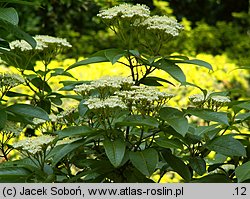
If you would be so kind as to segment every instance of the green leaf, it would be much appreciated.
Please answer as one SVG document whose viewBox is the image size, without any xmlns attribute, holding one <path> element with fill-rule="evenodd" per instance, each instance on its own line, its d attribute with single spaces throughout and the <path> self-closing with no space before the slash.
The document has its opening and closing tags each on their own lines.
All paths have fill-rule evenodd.
<svg viewBox="0 0 250 199">
<path fill-rule="evenodd" d="M 200 157 L 193 157 L 189 158 L 189 164 L 194 171 L 199 175 L 203 175 L 206 171 L 206 164 L 205 160 Z"/>
<path fill-rule="evenodd" d="M 6 96 L 11 97 L 31 97 L 27 94 L 14 92 L 12 91 L 8 91 L 6 94 Z"/>
<path fill-rule="evenodd" d="M 84 60 L 77 62 L 74 64 L 68 67 L 66 70 L 67 71 L 71 69 L 75 68 L 79 66 L 86 65 L 90 64 L 103 62 L 107 62 L 109 61 L 105 55 L 105 51 L 107 50 L 102 50 L 94 54 L 90 57 Z"/>
<path fill-rule="evenodd" d="M 227 114 L 226 112 L 215 112 L 211 110 L 207 109 L 188 108 L 186 112 L 186 114 L 190 114 L 198 117 L 204 120 L 209 121 L 213 121 L 218 122 L 222 124 L 229 125 Z"/>
<path fill-rule="evenodd" d="M 167 80 L 157 77 L 149 76 L 150 77 L 143 78 L 140 80 L 140 84 L 141 83 L 145 85 L 154 86 L 164 86 L 160 83 L 158 82 L 164 82 L 172 85 L 175 86 L 174 84 Z"/>
<path fill-rule="evenodd" d="M 46 111 L 45 112 L 42 108 L 31 106 L 33 105 L 23 104 L 15 104 L 6 108 L 6 111 L 13 113 L 21 117 L 37 118 L 49 121 L 49 117 Z"/>
<path fill-rule="evenodd" d="M 232 182 L 226 175 L 222 174 L 211 174 L 206 176 L 205 176 L 201 178 L 193 180 L 193 181 L 190 182 L 194 183 L 230 183 Z"/>
<path fill-rule="evenodd" d="M 18 25 L 19 20 L 18 15 L 18 14 L 14 8 L 0 8 L 0 19 L 7 21 L 12 24 L 14 25 Z"/>
<path fill-rule="evenodd" d="M 127 117 L 121 122 L 117 122 L 116 125 L 119 126 L 145 126 L 158 127 L 159 125 L 159 124 L 156 118 L 149 116 L 135 115 L 131 115 Z"/>
<path fill-rule="evenodd" d="M 250 110 L 250 101 L 245 101 L 247 102 L 240 103 L 236 105 L 235 106 L 242 109 Z"/>
<path fill-rule="evenodd" d="M 104 53 L 107 59 L 113 64 L 115 63 L 122 57 L 126 54 L 123 50 L 117 49 L 109 49 L 105 50 L 105 53 Z"/>
<path fill-rule="evenodd" d="M 177 109 L 170 107 L 165 107 L 161 109 L 159 113 L 161 118 L 161 119 L 165 120 L 167 123 L 179 133 L 183 136 L 187 133 L 189 127 L 188 120 L 184 117 L 184 113 L 180 111 Z"/>
<path fill-rule="evenodd" d="M 162 152 L 162 154 L 164 158 L 169 165 L 173 170 L 174 171 L 178 173 L 184 180 L 188 182 L 190 181 L 192 177 L 189 169 L 187 165 L 179 158 L 175 156 L 169 151 L 166 150 Z"/>
<path fill-rule="evenodd" d="M 43 80 L 42 79 L 37 77 L 38 78 L 33 78 L 31 81 L 31 82 L 34 86 L 40 90 L 45 89 L 43 90 L 49 93 L 53 92 L 52 91 L 52 90 L 47 82 Z"/>
<path fill-rule="evenodd" d="M 0 0 L 0 2 L 8 3 L 19 4 L 28 5 L 35 6 L 35 5 L 39 6 L 40 4 L 40 3 L 35 1 L 35 2 L 26 1 L 18 0 Z"/>
<path fill-rule="evenodd" d="M 237 182 L 240 183 L 244 182 L 245 180 L 249 180 L 250 178 L 250 161 L 247 162 L 241 165 L 236 168 L 235 173 L 237 178 Z"/>
<path fill-rule="evenodd" d="M 71 126 L 69 127 L 59 131 L 54 132 L 57 133 L 59 137 L 57 138 L 61 139 L 67 137 L 84 136 L 88 135 L 94 132 L 95 131 L 91 128 L 87 126 Z"/>
<path fill-rule="evenodd" d="M 208 149 L 216 152 L 230 157 L 237 156 L 246 156 L 246 151 L 244 147 L 241 142 L 233 138 L 233 135 L 224 135 L 217 138 L 216 138 L 209 143 L 207 144 L 206 148 L 208 148 Z"/>
<path fill-rule="evenodd" d="M 8 21 L 4 20 L 0 18 L 0 28 L 2 28 L 9 32 L 10 33 L 11 33 L 20 39 L 22 39 L 26 41 L 34 48 L 35 48 L 36 44 L 36 43 L 35 39 L 20 29 L 15 25 L 14 25 Z"/>
<path fill-rule="evenodd" d="M 132 152 L 132 150 L 129 154 L 130 159 L 133 165 L 143 174 L 147 176 L 151 176 L 155 170 L 158 162 L 158 154 L 156 150 L 152 148 L 150 148 L 142 151 Z"/>
<path fill-rule="evenodd" d="M 155 141 L 156 144 L 164 148 L 170 148 L 179 149 L 183 149 L 183 144 L 180 140 L 176 138 L 170 139 L 166 137 L 166 138 L 159 137 L 161 138 L 157 138 Z"/>
<path fill-rule="evenodd" d="M 199 65 L 197 66 L 202 66 L 210 70 L 213 70 L 212 66 L 209 63 L 202 60 L 197 59 L 194 59 L 190 60 L 179 60 L 174 62 L 177 63 L 190 64 Z"/>
<path fill-rule="evenodd" d="M 119 139 L 118 139 L 114 141 L 108 140 L 106 140 L 103 142 L 105 151 L 107 156 L 109 159 L 111 163 L 114 167 L 119 167 L 122 162 L 123 158 L 125 154 L 126 144 L 125 142 Z"/>
<path fill-rule="evenodd" d="M 31 173 L 30 171 L 24 168 L 16 167 L 6 167 L 4 168 L 0 168 L 0 182 L 6 183 L 11 182 L 25 182 L 25 180 Z"/>
<path fill-rule="evenodd" d="M 5 126 L 5 124 L 7 120 L 7 114 L 4 110 L 0 110 L 0 130 L 2 130 Z"/>
<path fill-rule="evenodd" d="M 158 68 L 163 70 L 168 73 L 175 79 L 180 82 L 186 82 L 186 77 L 181 68 L 175 64 L 170 61 L 164 59 L 160 59 L 162 60 L 157 61 L 154 65 Z"/>
<path fill-rule="evenodd" d="M 71 152 L 73 151 L 84 144 L 83 140 L 78 140 L 76 141 L 68 144 L 62 145 L 60 145 L 56 147 L 51 151 L 50 156 L 51 158 L 52 156 L 52 166 L 54 166 L 67 155 Z"/>
</svg>

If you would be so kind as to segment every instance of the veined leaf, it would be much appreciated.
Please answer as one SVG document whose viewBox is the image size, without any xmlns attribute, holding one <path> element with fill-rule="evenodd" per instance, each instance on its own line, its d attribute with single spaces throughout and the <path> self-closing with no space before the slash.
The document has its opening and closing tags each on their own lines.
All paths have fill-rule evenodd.
<svg viewBox="0 0 250 199">
<path fill-rule="evenodd" d="M 210 70 L 213 70 L 212 66 L 209 63 L 202 60 L 197 59 L 194 59 L 190 60 L 175 60 L 175 63 L 191 64 L 192 64 L 204 67 Z"/>
<path fill-rule="evenodd" d="M 198 117 L 205 120 L 209 121 L 213 121 L 228 125 L 229 125 L 227 114 L 226 112 L 215 112 L 211 110 L 207 109 L 188 108 L 186 112 L 186 114 L 190 114 Z"/>
<path fill-rule="evenodd" d="M 7 115 L 5 111 L 4 110 L 0 110 L 0 130 L 2 130 L 5 126 L 5 124 L 7 120 Z"/>
<path fill-rule="evenodd" d="M 180 140 L 176 138 L 172 139 L 165 138 L 159 137 L 161 138 L 157 138 L 155 141 L 156 144 L 164 148 L 172 148 L 179 149 L 183 149 L 183 144 Z"/>
<path fill-rule="evenodd" d="M 129 156 L 132 163 L 141 173 L 147 176 L 151 176 L 155 170 L 158 162 L 158 154 L 156 150 L 152 148 L 150 148 L 142 151 L 132 152 L 129 153 Z"/>
<path fill-rule="evenodd" d="M 187 119 L 184 117 L 184 113 L 180 111 L 177 109 L 170 107 L 165 107 L 161 109 L 159 113 L 161 118 L 167 122 L 167 123 L 179 133 L 183 136 L 187 133 L 189 126 Z"/>
<path fill-rule="evenodd" d="M 149 116 L 135 115 L 131 115 L 127 117 L 121 122 L 117 122 L 116 125 L 119 126 L 142 126 L 146 125 L 144 126 L 158 127 L 159 125 L 159 124 L 156 118 Z"/>
<path fill-rule="evenodd" d="M 89 134 L 94 132 L 95 131 L 91 128 L 87 126 L 71 126 L 69 127 L 64 129 L 56 132 L 59 136 L 59 139 L 61 139 L 65 137 L 83 136 L 85 136 Z"/>
<path fill-rule="evenodd" d="M 19 20 L 18 15 L 18 14 L 14 8 L 0 8 L 0 19 L 5 20 L 14 25 L 18 25 Z"/>
<path fill-rule="evenodd" d="M 106 140 L 103 142 L 105 151 L 107 156 L 109 159 L 111 163 L 114 167 L 119 167 L 123 160 L 123 158 L 125 154 L 126 147 L 126 143 L 123 141 L 119 139 L 118 139 L 114 141 Z"/>
<path fill-rule="evenodd" d="M 49 117 L 46 111 L 45 112 L 42 108 L 31 106 L 33 105 L 23 104 L 15 104 L 6 108 L 6 111 L 19 115 L 20 117 L 37 118 L 42 119 L 48 121 L 49 121 Z"/>
<path fill-rule="evenodd" d="M 245 180 L 249 180 L 250 178 L 250 161 L 247 162 L 241 165 L 236 168 L 235 172 L 237 179 L 238 183 L 241 183 L 245 181 Z"/>
<path fill-rule="evenodd" d="M 203 175 L 206 171 L 206 164 L 205 160 L 200 157 L 193 157 L 189 158 L 189 163 L 193 170 L 199 175 Z"/>
<path fill-rule="evenodd" d="M 206 148 L 207 148 L 212 151 L 231 157 L 236 156 L 246 156 L 246 151 L 244 147 L 241 142 L 233 138 L 233 135 L 224 135 L 217 138 L 216 138 L 209 143 L 207 144 Z"/>
<path fill-rule="evenodd" d="M 104 53 L 107 59 L 113 64 L 115 63 L 122 57 L 126 54 L 123 50 L 117 49 L 106 49 Z"/>
</svg>

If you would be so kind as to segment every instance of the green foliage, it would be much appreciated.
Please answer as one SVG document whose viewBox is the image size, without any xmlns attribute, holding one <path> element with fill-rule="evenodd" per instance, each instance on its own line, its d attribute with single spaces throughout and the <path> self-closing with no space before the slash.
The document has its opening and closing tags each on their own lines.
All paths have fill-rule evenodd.
<svg viewBox="0 0 250 199">
<path fill-rule="evenodd" d="M 0 56 L 7 66 L 13 65 L 19 74 L 5 73 L 0 73 L 0 123 L 1 147 L 0 182 L 144 182 L 161 181 L 166 174 L 170 173 L 179 174 L 181 182 L 244 182 L 250 180 L 249 171 L 249 100 L 238 101 L 229 97 L 230 91 L 210 92 L 200 86 L 187 82 L 189 78 L 183 70 L 182 66 L 202 68 L 207 71 L 213 71 L 212 65 L 202 60 L 182 56 L 166 54 L 168 50 L 164 44 L 178 36 L 181 26 L 175 21 L 166 17 L 150 17 L 148 8 L 143 6 L 135 7 L 143 12 L 133 12 L 134 6 L 125 4 L 117 7 L 112 11 L 120 14 L 105 18 L 105 11 L 100 12 L 99 16 L 114 33 L 120 43 L 121 48 L 110 48 L 100 51 L 85 59 L 72 64 L 64 70 L 63 68 L 50 68 L 50 64 L 62 51 L 72 46 L 66 40 L 49 36 L 21 37 L 31 43 L 35 40 L 37 45 L 32 47 L 25 41 L 10 43 L 11 48 L 7 51 L 2 49 Z M 94 81 L 79 81 L 71 74 L 72 70 L 84 65 L 83 70 L 90 64 L 104 62 L 112 65 L 119 64 L 130 71 L 130 77 L 103 77 Z M 170 103 L 174 95 L 161 90 L 164 84 L 171 86 L 178 84 L 185 86 L 189 89 L 197 88 L 203 93 L 190 96 L 181 96 L 190 99 L 188 107 L 174 106 Z M 4 29 L 10 30 L 8 24 L 17 22 L 16 12 L 12 9 L 6 9 L 2 17 Z M 56 91 L 49 80 L 54 77 L 57 82 L 60 76 L 74 79 L 70 81 L 62 81 L 63 87 Z M 151 75 L 156 71 L 161 71 L 169 75 L 169 79 Z M 126 15 L 126 9 L 119 9 L 123 6 L 128 7 L 134 16 Z M 26 89 L 27 93 L 23 94 L 14 90 L 22 87 Z M 156 25 L 151 27 L 150 20 L 154 18 Z M 65 5 L 73 5 L 68 1 L 59 1 Z M 148 38 L 153 38 L 154 44 L 147 42 Z M 77 106 L 65 108 L 70 103 Z M 34 64 L 39 60 L 40 68 Z M 233 169 L 227 168 L 233 165 Z M 140 21 L 139 26 L 136 20 Z"/>
</svg>

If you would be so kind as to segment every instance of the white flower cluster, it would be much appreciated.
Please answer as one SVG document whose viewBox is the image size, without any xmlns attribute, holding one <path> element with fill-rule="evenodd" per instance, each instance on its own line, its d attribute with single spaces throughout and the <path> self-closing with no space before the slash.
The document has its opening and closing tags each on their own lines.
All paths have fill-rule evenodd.
<svg viewBox="0 0 250 199">
<path fill-rule="evenodd" d="M 92 110 L 101 109 L 105 108 L 112 109 L 118 108 L 125 109 L 127 108 L 123 101 L 118 97 L 116 96 L 112 96 L 110 97 L 105 99 L 95 98 L 89 98 L 85 103 L 88 107 L 88 108 Z"/>
<path fill-rule="evenodd" d="M 160 30 L 165 32 L 163 33 L 169 34 L 173 36 L 178 36 L 180 31 L 183 29 L 183 26 L 177 22 L 177 20 L 169 18 L 170 17 L 164 16 L 159 16 L 155 15 L 155 16 L 150 17 L 145 20 L 140 24 L 135 24 L 140 26 L 144 26 L 149 30 L 155 30 L 159 31 Z"/>
<path fill-rule="evenodd" d="M 101 89 L 109 90 L 110 92 L 111 88 L 113 91 L 123 88 L 123 87 L 128 88 L 135 83 L 133 81 L 131 78 L 125 77 L 114 77 L 106 76 L 94 81 L 93 81 L 89 84 L 76 85 L 74 91 L 83 95 L 87 95 L 93 90 L 103 90 Z"/>
<path fill-rule="evenodd" d="M 4 128 L 2 130 L 3 132 L 8 133 L 12 133 L 17 136 L 22 132 L 22 128 L 15 122 L 9 121 L 8 120 L 5 124 Z"/>
<path fill-rule="evenodd" d="M 207 102 L 218 107 L 219 106 L 223 105 L 232 101 L 230 99 L 228 96 L 215 95 L 211 95 L 211 92 L 208 92 L 205 97 L 204 94 L 195 94 L 189 97 L 189 99 L 194 105 L 198 105 L 203 103 L 206 102 Z"/>
<path fill-rule="evenodd" d="M 175 96 L 174 95 L 163 92 L 158 91 L 156 88 L 147 86 L 132 86 L 131 89 L 133 90 L 125 91 L 121 91 L 116 93 L 118 96 L 127 101 L 131 101 L 138 102 L 145 101 L 150 103 L 155 102 L 161 100 L 168 100 Z"/>
<path fill-rule="evenodd" d="M 136 4 L 138 5 L 133 5 L 125 3 L 105 10 L 101 10 L 97 16 L 102 17 L 100 18 L 111 20 L 117 17 L 126 18 L 133 18 L 134 16 L 141 17 L 149 17 L 150 13 L 150 11 L 148 7 L 144 5 Z"/>
<path fill-rule="evenodd" d="M 35 50 L 43 50 L 47 48 L 51 45 L 53 45 L 59 47 L 72 47 L 72 46 L 67 40 L 63 38 L 59 38 L 46 35 L 37 35 L 33 37 L 36 41 L 36 45 Z M 29 51 L 33 50 L 32 46 L 27 42 L 24 40 L 17 40 L 10 42 L 10 49 L 15 50 L 13 49 L 18 49 L 22 51 Z"/>
<path fill-rule="evenodd" d="M 55 138 L 54 136 L 46 135 L 42 135 L 37 137 L 32 137 L 24 139 L 25 140 L 20 140 L 13 144 L 13 147 L 17 149 L 20 149 L 32 154 L 36 154 L 37 152 L 42 151 L 44 145 L 48 145 L 53 142 L 53 141 Z"/>
<path fill-rule="evenodd" d="M 213 96 L 211 97 L 212 101 L 213 101 L 217 103 L 227 103 L 231 102 L 230 98 L 227 96 Z"/>
<path fill-rule="evenodd" d="M 24 83 L 24 79 L 19 75 L 14 73 L 0 73 L 0 88 L 4 86 L 13 87 L 14 87 L 23 83 Z"/>
</svg>

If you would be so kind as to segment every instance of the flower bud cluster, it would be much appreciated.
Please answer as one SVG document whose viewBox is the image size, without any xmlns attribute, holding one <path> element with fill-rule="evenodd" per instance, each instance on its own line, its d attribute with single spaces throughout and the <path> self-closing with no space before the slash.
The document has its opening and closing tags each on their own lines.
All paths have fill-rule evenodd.
<svg viewBox="0 0 250 199">
<path fill-rule="evenodd" d="M 4 87 L 12 88 L 24 83 L 24 79 L 19 75 L 14 73 L 0 73 L 0 88 L 6 86 Z"/>
<path fill-rule="evenodd" d="M 45 145 L 45 147 L 50 145 L 56 137 L 49 135 L 40 135 L 42 136 L 34 137 L 30 137 L 23 140 L 20 140 L 14 143 L 13 146 L 14 148 L 23 150 L 24 151 L 31 154 L 35 154 L 43 150 Z"/>
</svg>

